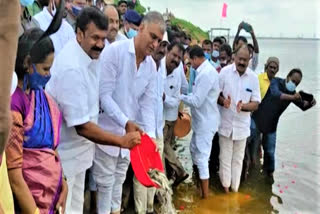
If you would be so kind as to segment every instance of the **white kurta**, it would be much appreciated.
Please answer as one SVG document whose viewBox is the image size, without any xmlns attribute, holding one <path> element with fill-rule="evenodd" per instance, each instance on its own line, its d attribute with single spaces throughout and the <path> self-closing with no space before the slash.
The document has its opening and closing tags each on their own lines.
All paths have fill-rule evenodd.
<svg viewBox="0 0 320 214">
<path fill-rule="evenodd" d="M 214 68 L 209 62 L 210 61 L 205 60 L 196 70 L 197 74 L 193 88 L 192 93 L 188 95 L 181 95 L 181 100 L 187 105 L 191 107 L 192 122 L 192 126 L 193 134 L 190 145 L 190 149 L 192 157 L 193 163 L 199 168 L 200 179 L 209 179 L 209 172 L 208 163 L 211 151 L 213 137 L 218 128 L 220 120 L 219 109 L 218 111 L 217 101 L 220 93 L 218 72 Z"/>
<path fill-rule="evenodd" d="M 219 136 L 220 154 L 219 158 L 220 162 L 219 170 L 219 174 L 222 185 L 227 188 L 231 186 L 233 191 L 237 192 L 239 188 L 246 143 L 246 139 L 250 134 L 250 112 L 241 111 L 239 114 L 236 109 L 237 103 L 241 100 L 243 104 L 249 103 L 250 101 L 260 102 L 260 90 L 258 78 L 248 67 L 245 73 L 240 76 L 234 64 L 226 66 L 222 69 L 219 75 L 220 79 L 220 88 L 225 98 L 229 96 L 231 97 L 231 103 L 230 108 L 220 107 L 221 119 L 221 124 L 219 128 Z"/>
<path fill-rule="evenodd" d="M 92 166 L 94 154 L 94 143 L 78 135 L 76 131 L 75 126 L 84 124 L 90 121 L 97 124 L 99 109 L 99 99 L 98 95 L 99 76 L 97 70 L 97 61 L 90 58 L 83 50 L 76 40 L 77 39 L 73 39 L 68 42 L 55 59 L 51 70 L 53 74 L 50 80 L 46 86 L 46 90 L 54 99 L 58 105 L 63 116 L 60 139 L 60 143 L 58 150 L 64 173 L 68 179 L 68 186 L 69 190 L 67 202 L 67 213 L 81 213 L 83 205 L 83 198 L 85 171 Z"/>
<path fill-rule="evenodd" d="M 150 137 L 155 138 L 155 126 L 156 86 L 157 75 L 156 66 L 151 56 L 146 56 L 144 60 L 137 69 L 134 43 L 134 39 L 115 42 L 104 49 L 100 57 L 100 67 L 101 75 L 99 91 L 100 97 L 100 107 L 103 113 L 99 115 L 99 125 L 104 129 L 115 134 L 122 136 L 125 134 L 125 128 L 126 124 L 129 120 L 139 125 Z M 97 145 L 94 163 L 92 171 L 97 185 L 98 193 L 98 212 L 103 213 L 116 212 L 120 211 L 121 205 L 122 186 L 125 179 L 127 170 L 129 165 L 129 150 L 113 146 L 107 146 Z"/>
</svg>

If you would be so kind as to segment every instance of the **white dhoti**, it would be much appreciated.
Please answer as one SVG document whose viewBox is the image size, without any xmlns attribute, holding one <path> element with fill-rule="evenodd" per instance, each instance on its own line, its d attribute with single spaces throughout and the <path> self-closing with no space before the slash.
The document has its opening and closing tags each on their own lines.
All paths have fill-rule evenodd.
<svg viewBox="0 0 320 214">
<path fill-rule="evenodd" d="M 220 163 L 219 170 L 219 174 L 222 185 L 227 188 L 231 186 L 232 191 L 237 192 L 240 184 L 240 181 L 245 150 L 246 144 L 246 139 L 240 140 L 232 140 L 232 134 L 229 138 L 221 135 L 219 137 L 220 153 L 219 157 Z"/>
<path fill-rule="evenodd" d="M 83 211 L 84 198 L 85 178 L 85 171 L 72 176 L 70 176 L 66 175 L 68 188 L 68 192 L 66 206 L 66 210 L 65 212 L 69 214 L 75 214 L 82 213 Z"/>
<path fill-rule="evenodd" d="M 210 175 L 209 174 L 209 160 L 211 152 L 212 142 L 213 137 L 215 133 L 213 132 L 201 133 L 201 134 L 194 132 L 193 133 L 192 138 L 190 144 L 190 150 L 192 158 L 193 164 L 196 165 L 199 171 L 199 176 L 201 180 L 209 179 Z"/>
<path fill-rule="evenodd" d="M 104 152 L 96 145 L 96 150 L 92 172 L 94 181 L 97 187 L 97 210 L 99 214 L 104 214 L 112 212 L 118 212 L 121 210 L 122 186 L 125 180 L 128 167 L 130 162 L 129 157 L 122 158 L 120 154 L 118 157 L 111 156 Z"/>
</svg>

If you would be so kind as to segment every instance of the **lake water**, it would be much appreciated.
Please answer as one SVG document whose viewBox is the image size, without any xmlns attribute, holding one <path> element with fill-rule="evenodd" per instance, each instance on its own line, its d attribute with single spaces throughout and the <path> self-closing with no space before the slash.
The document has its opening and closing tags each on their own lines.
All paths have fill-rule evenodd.
<svg viewBox="0 0 320 214">
<path fill-rule="evenodd" d="M 263 175 L 259 170 L 250 174 L 248 180 L 240 185 L 239 193 L 224 194 L 220 187 L 219 179 L 216 177 L 212 178 L 211 185 L 211 196 L 206 200 L 199 199 L 199 193 L 192 183 L 180 185 L 178 190 L 175 193 L 175 204 L 180 213 L 197 213 L 201 214 L 222 213 L 234 214 L 241 213 L 248 213 L 257 214 L 270 213 L 299 214 L 320 213 L 320 147 L 318 144 L 320 137 L 320 84 L 320 41 L 294 40 L 259 40 L 260 51 L 259 64 L 258 69 L 262 70 L 266 61 L 269 56 L 277 56 L 280 60 L 280 69 L 277 76 L 281 77 L 285 77 L 292 68 L 299 67 L 303 73 L 303 80 L 296 90 L 303 90 L 313 94 L 319 103 L 310 110 L 303 112 L 292 103 L 281 117 L 278 127 L 277 133 L 276 156 L 276 167 L 273 184 L 268 183 Z M 189 150 L 189 144 L 191 137 L 190 135 L 178 141 L 178 156 L 188 172 L 192 175 L 192 165 Z"/>
</svg>

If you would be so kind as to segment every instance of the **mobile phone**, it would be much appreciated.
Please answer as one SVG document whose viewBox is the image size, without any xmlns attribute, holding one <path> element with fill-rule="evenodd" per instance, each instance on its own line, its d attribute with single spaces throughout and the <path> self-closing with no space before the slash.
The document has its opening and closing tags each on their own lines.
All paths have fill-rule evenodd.
<svg viewBox="0 0 320 214">
<path fill-rule="evenodd" d="M 248 23 L 244 22 L 243 23 L 242 25 L 244 30 L 249 33 L 250 31 L 251 33 L 252 28 Z"/>
</svg>

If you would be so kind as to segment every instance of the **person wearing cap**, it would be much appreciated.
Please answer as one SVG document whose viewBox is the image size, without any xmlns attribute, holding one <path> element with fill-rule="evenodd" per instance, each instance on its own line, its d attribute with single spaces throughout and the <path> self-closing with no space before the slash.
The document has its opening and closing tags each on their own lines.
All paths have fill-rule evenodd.
<svg viewBox="0 0 320 214">
<path fill-rule="evenodd" d="M 99 124 L 105 129 L 115 134 L 122 135 L 136 131 L 145 132 L 152 138 L 156 138 L 155 131 L 155 110 L 156 98 L 155 94 L 156 88 L 156 66 L 153 59 L 150 55 L 155 51 L 163 37 L 165 30 L 165 23 L 161 14 L 157 12 L 149 12 L 144 18 L 139 28 L 138 34 L 135 38 L 116 42 L 104 49 L 100 57 L 100 69 L 101 75 L 99 87 L 100 107 L 103 113 L 99 115 Z M 98 213 L 120 213 L 122 192 L 122 187 L 130 161 L 129 150 L 121 148 L 109 146 L 96 146 L 96 150 L 93 168 L 93 174 L 98 190 L 98 199 L 97 203 Z"/>
<path fill-rule="evenodd" d="M 163 157 L 163 126 L 164 122 L 163 117 L 163 104 L 164 82 L 164 75 L 161 68 L 161 61 L 166 54 L 169 43 L 167 38 L 167 34 L 165 32 L 163 39 L 155 50 L 152 54 L 152 57 L 156 64 L 157 71 L 156 92 L 155 97 L 156 95 L 156 103 L 154 112 L 155 114 L 155 125 L 156 129 L 155 133 L 157 146 L 161 157 Z M 154 213 L 154 199 L 156 188 L 149 188 L 145 187 L 141 184 L 135 179 L 134 184 L 134 195 L 135 213 Z"/>
<path fill-rule="evenodd" d="M 195 171 L 197 176 L 196 180 L 200 179 L 201 195 L 202 198 L 207 198 L 209 191 L 209 160 L 211 149 L 213 136 L 218 129 L 220 118 L 217 102 L 220 93 L 218 73 L 205 57 L 203 49 L 198 46 L 194 46 L 189 50 L 190 61 L 193 68 L 196 69 L 196 73 L 197 73 L 193 87 L 192 93 L 188 95 L 181 95 L 180 98 L 185 104 L 191 107 L 192 121 L 192 127 L 193 133 L 190 145 L 190 150 Z"/>
<path fill-rule="evenodd" d="M 123 23 L 123 27 L 121 30 L 122 34 L 126 36 L 129 40 L 130 39 L 136 36 L 138 31 L 141 20 L 141 16 L 134 10 L 127 10 L 127 11 L 124 15 Z"/>
</svg>

